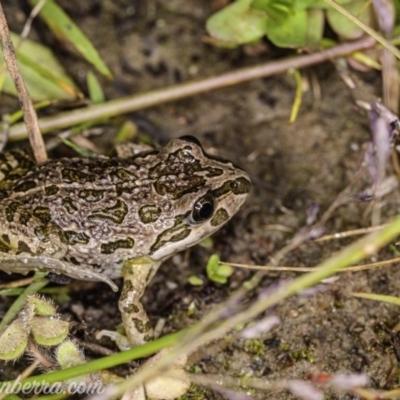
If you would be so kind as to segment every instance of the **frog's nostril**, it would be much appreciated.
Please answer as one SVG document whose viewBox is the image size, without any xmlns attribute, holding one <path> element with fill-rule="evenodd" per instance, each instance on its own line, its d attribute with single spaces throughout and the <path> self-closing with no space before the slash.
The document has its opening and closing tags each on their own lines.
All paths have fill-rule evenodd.
<svg viewBox="0 0 400 400">
<path fill-rule="evenodd" d="M 235 181 L 231 181 L 230 186 L 232 187 L 230 188 L 234 190 L 238 188 L 238 183 Z"/>
<path fill-rule="evenodd" d="M 243 177 L 241 177 L 236 179 L 236 180 L 231 182 L 231 188 L 233 193 L 237 195 L 246 194 L 250 191 L 251 185 L 250 181 Z"/>
</svg>

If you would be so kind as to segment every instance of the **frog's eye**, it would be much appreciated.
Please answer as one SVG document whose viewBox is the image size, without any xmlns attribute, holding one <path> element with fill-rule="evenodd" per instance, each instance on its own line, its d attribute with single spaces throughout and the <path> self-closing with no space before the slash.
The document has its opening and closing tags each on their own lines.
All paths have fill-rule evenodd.
<svg viewBox="0 0 400 400">
<path fill-rule="evenodd" d="M 200 147 L 202 147 L 200 142 L 196 137 L 189 135 L 184 135 L 179 138 L 180 140 L 184 140 L 190 143 L 193 143 L 199 146 Z"/>
<path fill-rule="evenodd" d="M 195 202 L 192 212 L 192 220 L 196 223 L 204 222 L 205 221 L 212 217 L 215 207 L 215 201 L 213 195 L 207 194 Z"/>
</svg>

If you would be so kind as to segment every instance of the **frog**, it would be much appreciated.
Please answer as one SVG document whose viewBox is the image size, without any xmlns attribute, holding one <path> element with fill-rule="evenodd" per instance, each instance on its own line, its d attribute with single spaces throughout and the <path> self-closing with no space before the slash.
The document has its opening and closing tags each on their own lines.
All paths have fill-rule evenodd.
<svg viewBox="0 0 400 400">
<path fill-rule="evenodd" d="M 171 141 L 160 149 L 146 147 L 141 151 L 129 152 L 122 157 L 65 158 L 51 159 L 37 166 L 22 150 L 16 149 L 0 154 L 0 269 L 10 273 L 26 273 L 32 271 L 42 271 L 65 275 L 75 279 L 107 282 L 115 290 L 119 290 L 113 280 L 122 277 L 123 283 L 118 305 L 128 341 L 128 347 L 138 346 L 152 340 L 154 332 L 148 316 L 141 302 L 141 297 L 161 264 L 175 254 L 185 250 L 211 235 L 235 215 L 246 199 L 251 187 L 249 175 L 233 163 L 205 152 L 199 141 L 194 136 L 184 136 Z"/>
</svg>

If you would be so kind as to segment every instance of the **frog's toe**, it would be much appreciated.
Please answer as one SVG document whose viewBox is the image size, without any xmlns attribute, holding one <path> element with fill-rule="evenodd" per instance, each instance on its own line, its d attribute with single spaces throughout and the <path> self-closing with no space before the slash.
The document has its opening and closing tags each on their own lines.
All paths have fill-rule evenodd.
<svg viewBox="0 0 400 400">
<path fill-rule="evenodd" d="M 116 331 L 104 330 L 100 330 L 96 335 L 96 339 L 99 340 L 103 337 L 107 337 L 114 341 L 120 350 L 123 351 L 130 349 L 132 347 L 129 342 L 128 338 L 124 335 L 123 335 Z"/>
</svg>

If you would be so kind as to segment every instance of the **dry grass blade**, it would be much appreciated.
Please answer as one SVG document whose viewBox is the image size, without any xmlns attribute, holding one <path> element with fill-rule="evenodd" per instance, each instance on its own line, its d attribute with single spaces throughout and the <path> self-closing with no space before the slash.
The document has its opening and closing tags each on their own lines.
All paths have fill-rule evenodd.
<svg viewBox="0 0 400 400">
<path fill-rule="evenodd" d="M 399 75 L 394 54 L 389 49 L 383 49 L 381 57 L 383 86 L 383 96 L 384 104 L 390 109 L 396 112 L 398 108 L 399 98 Z M 386 39 L 391 39 L 395 23 L 395 17 L 396 13 L 395 9 L 394 2 L 390 0 L 373 0 L 373 4 L 377 18 L 378 24 L 380 29 L 385 35 Z"/>
<path fill-rule="evenodd" d="M 308 272 L 315 271 L 316 267 L 304 267 L 282 266 L 270 266 L 250 265 L 235 263 L 221 262 L 221 263 L 235 267 L 246 269 L 259 270 L 263 271 L 300 272 Z M 357 272 L 371 269 L 392 264 L 400 262 L 400 256 L 392 259 L 361 265 L 346 268 L 339 271 L 337 273 Z"/>
<path fill-rule="evenodd" d="M 13 80 L 18 93 L 19 100 L 24 114 L 24 118 L 30 141 L 37 163 L 44 163 L 47 159 L 47 155 L 43 139 L 40 130 L 35 109 L 34 109 L 32 101 L 27 90 L 19 69 L 15 54 L 14 46 L 11 40 L 10 34 L 7 23 L 1 3 L 0 4 L 0 38 L 3 50 L 4 58 L 8 69 Z"/>
</svg>

